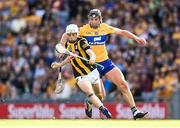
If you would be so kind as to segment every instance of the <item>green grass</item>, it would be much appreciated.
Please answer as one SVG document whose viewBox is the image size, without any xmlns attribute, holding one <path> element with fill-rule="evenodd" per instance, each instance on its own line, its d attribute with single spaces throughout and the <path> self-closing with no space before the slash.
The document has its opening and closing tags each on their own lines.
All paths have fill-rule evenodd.
<svg viewBox="0 0 180 128">
<path fill-rule="evenodd" d="M 88 119 L 82 120 L 78 119 L 70 120 L 50 120 L 46 119 L 38 120 L 24 120 L 20 119 L 18 120 L 0 120 L 0 128 L 180 128 L 180 120 L 140 120 L 136 121 L 132 120 L 92 120 Z"/>
</svg>

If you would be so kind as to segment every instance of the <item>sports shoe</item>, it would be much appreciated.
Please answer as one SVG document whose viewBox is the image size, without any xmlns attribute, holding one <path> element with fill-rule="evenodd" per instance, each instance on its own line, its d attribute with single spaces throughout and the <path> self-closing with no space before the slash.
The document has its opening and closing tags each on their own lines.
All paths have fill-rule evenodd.
<svg viewBox="0 0 180 128">
<path fill-rule="evenodd" d="M 143 112 L 139 110 L 136 110 L 133 114 L 134 120 L 141 119 L 145 118 L 148 114 L 148 112 Z"/>
<path fill-rule="evenodd" d="M 112 116 L 108 109 L 105 107 L 102 106 L 98 109 L 102 112 L 100 113 L 103 113 L 104 116 L 105 114 L 106 118 L 112 118 Z"/>
<path fill-rule="evenodd" d="M 86 109 L 85 107 L 85 112 L 87 116 L 87 117 L 92 118 L 92 104 L 87 100 L 85 101 Z"/>
</svg>

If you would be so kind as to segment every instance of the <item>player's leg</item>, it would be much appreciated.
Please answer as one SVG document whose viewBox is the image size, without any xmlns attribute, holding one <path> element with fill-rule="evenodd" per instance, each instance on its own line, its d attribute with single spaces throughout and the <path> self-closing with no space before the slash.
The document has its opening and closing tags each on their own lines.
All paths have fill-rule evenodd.
<svg viewBox="0 0 180 128">
<path fill-rule="evenodd" d="M 98 107 L 102 106 L 102 102 L 98 99 L 96 95 L 95 96 L 91 85 L 91 83 L 87 80 L 80 80 L 79 82 L 78 80 L 78 85 L 83 92 L 88 96 L 90 101 L 92 102 L 95 107 L 100 108 Z"/>
<path fill-rule="evenodd" d="M 99 83 L 93 84 L 93 89 L 97 97 L 102 101 L 104 100 L 106 94 L 105 91 L 104 86 L 102 80 L 100 80 Z"/>
<path fill-rule="evenodd" d="M 105 77 L 111 81 L 117 86 L 118 90 L 120 90 L 122 94 L 126 101 L 129 105 L 130 106 L 133 113 L 134 119 L 143 118 L 146 114 L 147 116 L 148 112 L 144 112 L 146 113 L 139 111 L 136 107 L 135 102 L 131 92 L 128 86 L 128 84 L 124 77 L 124 76 L 120 70 L 121 69 L 119 69 L 116 67 L 114 67 L 114 68 L 105 74 Z"/>
<path fill-rule="evenodd" d="M 102 80 L 100 81 L 99 75 L 100 77 L 98 70 L 96 69 L 90 73 L 86 77 L 91 83 L 93 85 L 93 89 L 95 93 L 96 97 L 97 96 L 102 102 L 106 94 L 105 91 L 104 86 Z M 85 110 L 86 115 L 90 118 L 92 117 L 92 103 L 87 99 L 86 98 L 85 105 L 86 105 Z"/>
<path fill-rule="evenodd" d="M 100 83 L 101 93 L 102 102 L 105 98 L 106 96 L 106 91 L 104 87 L 104 85 L 102 79 L 100 79 Z M 97 93 L 98 95 L 98 92 Z"/>
<path fill-rule="evenodd" d="M 120 90 L 123 96 L 130 107 L 134 107 L 135 105 L 135 103 L 131 92 L 125 79 L 124 76 L 120 70 L 121 69 L 119 69 L 116 67 L 114 67 L 114 68 L 105 74 L 105 77 L 112 82 L 117 86 L 118 90 Z"/>
<path fill-rule="evenodd" d="M 111 114 L 108 110 L 108 109 L 103 106 L 103 104 L 97 96 L 95 95 L 91 84 L 88 80 L 82 79 L 83 80 L 79 80 L 77 84 L 78 84 L 79 88 L 88 96 L 90 102 L 97 108 L 99 108 L 99 109 L 107 118 L 111 118 Z"/>
<path fill-rule="evenodd" d="M 101 103 L 104 99 L 105 94 L 105 90 L 103 84 L 102 82 L 101 84 L 102 80 L 100 83 L 100 80 L 97 81 L 99 82 L 93 83 L 93 89 L 95 93 L 95 94 L 101 101 Z M 85 110 L 86 115 L 90 118 L 92 117 L 92 103 L 88 100 L 90 99 L 86 99 L 85 102 L 85 107 L 86 105 Z"/>
</svg>

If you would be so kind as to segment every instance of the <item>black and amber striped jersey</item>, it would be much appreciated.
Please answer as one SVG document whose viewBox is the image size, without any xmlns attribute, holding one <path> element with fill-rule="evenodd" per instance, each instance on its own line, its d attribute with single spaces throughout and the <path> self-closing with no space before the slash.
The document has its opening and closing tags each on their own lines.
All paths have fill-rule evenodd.
<svg viewBox="0 0 180 128">
<path fill-rule="evenodd" d="M 66 42 L 65 46 L 66 48 L 67 49 L 73 53 L 74 53 L 80 56 L 88 59 L 90 58 L 88 54 L 87 55 L 86 50 L 90 49 L 90 46 L 85 38 L 77 38 L 77 41 L 75 42 Z M 76 58 L 71 59 L 70 63 L 71 63 L 73 69 L 74 75 L 75 77 L 82 76 L 86 75 L 95 69 L 96 67 L 95 65 L 91 65 L 87 62 L 81 59 L 76 57 Z"/>
</svg>

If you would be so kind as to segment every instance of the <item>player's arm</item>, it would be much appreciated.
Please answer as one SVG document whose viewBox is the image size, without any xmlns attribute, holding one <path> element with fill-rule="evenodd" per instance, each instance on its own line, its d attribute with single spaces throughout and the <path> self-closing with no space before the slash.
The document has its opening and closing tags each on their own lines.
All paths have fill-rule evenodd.
<svg viewBox="0 0 180 128">
<path fill-rule="evenodd" d="M 63 47 L 64 47 L 67 40 L 67 36 L 66 33 L 63 33 L 63 34 L 59 42 Z"/>
<path fill-rule="evenodd" d="M 119 34 L 118 35 L 127 37 L 134 40 L 140 44 L 145 45 L 147 44 L 145 43 L 147 43 L 145 39 L 141 38 L 130 32 L 126 30 L 123 30 L 118 28 L 114 28 L 115 30 L 115 34 Z"/>
<path fill-rule="evenodd" d="M 55 69 L 63 66 L 70 62 L 70 60 L 74 57 L 71 56 L 69 56 L 62 61 L 63 62 L 54 62 L 51 64 L 51 68 Z"/>
<path fill-rule="evenodd" d="M 83 49 L 89 56 L 90 57 L 89 62 L 90 64 L 94 64 L 96 59 L 96 56 L 92 50 L 90 46 L 87 42 L 87 40 L 84 40 L 80 42 L 81 48 L 83 48 Z"/>
<path fill-rule="evenodd" d="M 87 49 L 89 50 L 86 50 L 86 52 L 90 57 L 89 62 L 90 64 L 94 64 L 96 59 L 96 57 L 94 53 L 91 49 Z"/>
</svg>

